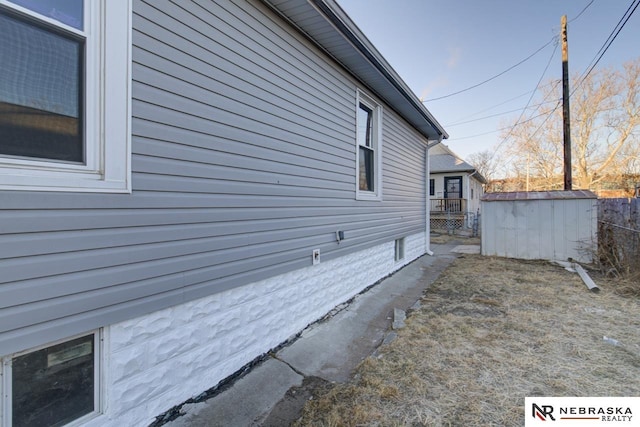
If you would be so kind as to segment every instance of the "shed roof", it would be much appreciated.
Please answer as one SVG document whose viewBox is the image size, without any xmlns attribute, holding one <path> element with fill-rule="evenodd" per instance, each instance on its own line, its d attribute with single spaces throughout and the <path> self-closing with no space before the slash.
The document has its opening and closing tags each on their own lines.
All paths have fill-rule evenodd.
<svg viewBox="0 0 640 427">
<path fill-rule="evenodd" d="M 520 192 L 506 192 L 488 193 L 483 196 L 482 200 L 487 202 L 504 201 L 535 200 L 549 200 L 572 199 L 597 199 L 597 195 L 588 190 L 578 190 L 564 191 L 561 190 L 557 191 Z"/>
<path fill-rule="evenodd" d="M 440 140 L 448 138 L 448 134 L 401 78 L 343 10 L 334 0 L 262 0 L 296 28 L 311 41 L 332 57 L 353 75 L 386 102 L 423 135 L 430 140 Z"/>
</svg>

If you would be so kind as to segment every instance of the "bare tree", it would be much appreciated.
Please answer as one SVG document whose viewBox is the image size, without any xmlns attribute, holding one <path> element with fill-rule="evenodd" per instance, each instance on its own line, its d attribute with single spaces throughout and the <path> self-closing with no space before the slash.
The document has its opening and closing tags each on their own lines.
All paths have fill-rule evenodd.
<svg viewBox="0 0 640 427">
<path fill-rule="evenodd" d="M 470 154 L 467 158 L 467 162 L 476 168 L 476 169 L 488 182 L 486 190 L 488 192 L 492 191 L 490 183 L 495 179 L 500 163 L 499 157 L 491 150 L 482 151 Z"/>
<path fill-rule="evenodd" d="M 572 176 L 574 188 L 589 189 L 605 177 L 638 172 L 640 149 L 640 57 L 625 64 L 622 69 L 607 68 L 595 70 L 581 81 L 574 77 L 571 103 Z M 522 174 L 523 166 L 535 180 L 536 184 L 546 189 L 561 188 L 563 164 L 562 110 L 560 104 L 561 93 L 558 85 L 544 85 L 542 89 L 543 100 L 558 100 L 557 103 L 544 103 L 536 114 L 540 117 L 510 123 L 511 129 L 503 134 L 507 141 L 506 156 L 516 165 L 511 175 Z"/>
<path fill-rule="evenodd" d="M 479 151 L 479 152 L 470 154 L 467 158 L 467 162 L 472 166 L 483 176 L 488 180 L 494 178 L 495 173 L 497 164 L 492 151 L 489 150 Z"/>
</svg>

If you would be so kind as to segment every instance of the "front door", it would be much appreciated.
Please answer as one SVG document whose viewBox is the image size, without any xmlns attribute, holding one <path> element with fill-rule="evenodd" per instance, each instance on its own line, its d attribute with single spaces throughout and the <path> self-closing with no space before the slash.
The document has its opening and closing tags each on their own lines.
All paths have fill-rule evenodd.
<svg viewBox="0 0 640 427">
<path fill-rule="evenodd" d="M 462 211 L 462 196 L 463 192 L 462 187 L 462 176 L 458 176 L 454 177 L 444 177 L 444 197 L 447 199 L 457 199 L 455 200 L 449 200 L 446 202 L 447 210 L 451 211 L 458 212 Z"/>
</svg>

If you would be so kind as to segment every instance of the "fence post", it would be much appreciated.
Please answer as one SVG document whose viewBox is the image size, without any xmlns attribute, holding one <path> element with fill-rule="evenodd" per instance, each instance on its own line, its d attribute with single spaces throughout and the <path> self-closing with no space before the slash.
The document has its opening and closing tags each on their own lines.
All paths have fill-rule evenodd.
<svg viewBox="0 0 640 427">
<path fill-rule="evenodd" d="M 473 237 L 477 237 L 479 233 L 479 226 L 480 210 L 478 209 L 474 218 L 473 223 L 472 233 Z"/>
</svg>

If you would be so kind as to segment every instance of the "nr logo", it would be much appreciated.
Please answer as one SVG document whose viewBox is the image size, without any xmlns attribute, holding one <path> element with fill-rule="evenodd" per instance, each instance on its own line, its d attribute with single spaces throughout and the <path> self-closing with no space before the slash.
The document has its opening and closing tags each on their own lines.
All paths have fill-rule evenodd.
<svg viewBox="0 0 640 427">
<path fill-rule="evenodd" d="M 539 406 L 533 402 L 532 407 L 532 417 L 538 418 L 542 421 L 547 421 L 547 416 L 551 421 L 555 421 L 553 414 L 554 408 L 550 405 L 545 405 Z"/>
</svg>

